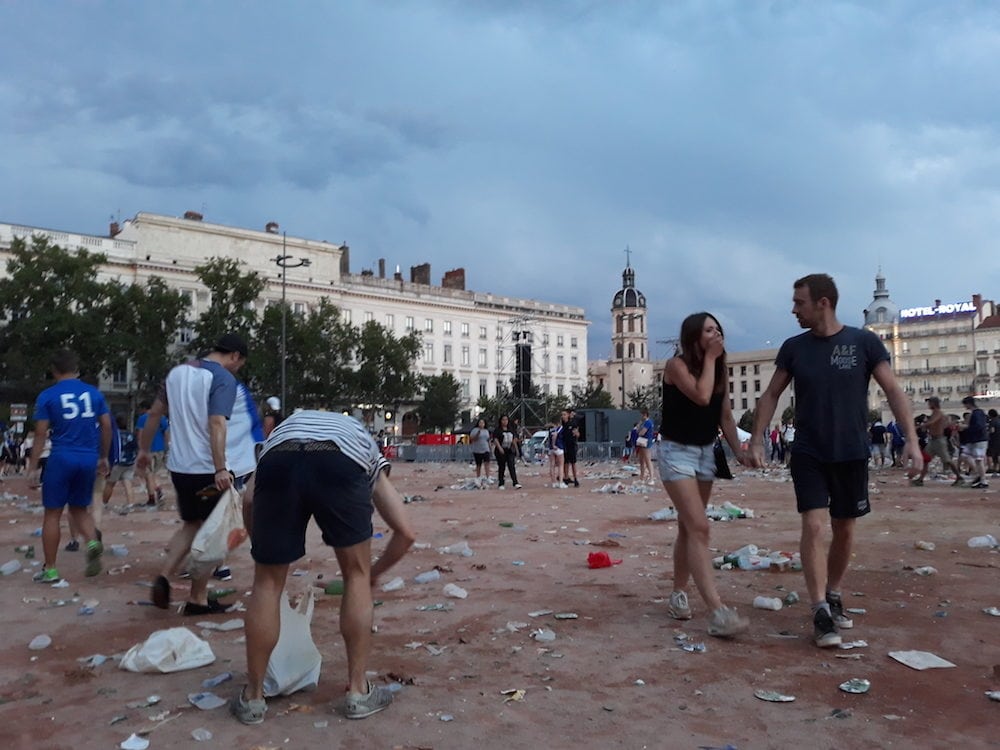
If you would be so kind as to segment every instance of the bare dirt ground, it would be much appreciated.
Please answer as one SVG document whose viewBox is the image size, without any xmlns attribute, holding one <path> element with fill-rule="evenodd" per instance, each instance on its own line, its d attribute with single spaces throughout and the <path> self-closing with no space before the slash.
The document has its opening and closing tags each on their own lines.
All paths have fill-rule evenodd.
<svg viewBox="0 0 1000 750">
<path fill-rule="evenodd" d="M 104 560 L 116 573 L 85 580 L 82 553 L 60 552 L 59 567 L 71 586 L 57 590 L 31 581 L 32 568 L 0 579 L 3 643 L 0 647 L 0 748 L 62 750 L 118 747 L 132 732 L 158 725 L 147 737 L 151 748 L 571 748 L 882 748 L 1000 748 L 1000 705 L 983 694 L 1000 688 L 1000 619 L 982 611 L 1000 605 L 1000 553 L 966 546 L 971 536 L 1000 533 L 997 490 L 954 489 L 942 480 L 911 489 L 899 469 L 872 473 L 873 513 L 861 522 L 844 605 L 867 610 L 844 635 L 870 644 L 854 650 L 819 650 L 812 645 L 807 603 L 797 603 L 778 611 L 752 610 L 754 596 L 805 593 L 800 572 L 716 571 L 723 598 L 751 616 L 752 632 L 732 641 L 707 637 L 704 604 L 692 590 L 695 619 L 681 624 L 666 617 L 676 523 L 648 520 L 648 514 L 670 504 L 661 486 L 634 494 L 597 494 L 617 465 L 581 466 L 581 488 L 546 488 L 544 469 L 522 468 L 523 491 L 468 491 L 449 488 L 470 471 L 465 465 L 401 464 L 394 467 L 394 479 L 403 493 L 426 498 L 408 506 L 424 549 L 415 550 L 391 574 L 407 579 L 403 590 L 377 594 L 375 650 L 369 666 L 379 681 L 407 680 L 391 709 L 363 721 L 347 721 L 329 710 L 344 689 L 345 667 L 337 620 L 338 597 L 319 594 L 312 632 L 325 660 L 318 690 L 271 701 L 266 723 L 252 728 L 238 724 L 223 708 L 204 712 L 187 704 L 204 679 L 228 670 L 237 678 L 215 690 L 227 699 L 243 681 L 242 632 L 203 631 L 217 662 L 193 671 L 151 676 L 124 672 L 113 661 L 89 671 L 78 660 L 93 654 L 118 655 L 159 629 L 231 618 L 186 618 L 142 604 L 176 520 L 174 510 L 105 515 L 105 545 L 125 544 L 129 554 Z M 737 469 L 735 482 L 718 482 L 713 500 L 751 508 L 756 517 L 712 524 L 712 545 L 722 552 L 751 543 L 774 550 L 797 550 L 798 520 L 787 475 Z M 39 525 L 38 496 L 15 477 L 0 488 L 30 500 L 0 502 L 0 563 L 17 558 L 30 565 L 14 547 L 41 542 L 29 534 Z M 313 529 L 309 557 L 299 562 L 292 589 L 337 576 L 336 562 Z M 954 663 L 956 668 L 915 671 L 887 657 L 888 651 L 928 650 Z M 231 560 L 237 597 L 246 602 L 253 569 L 245 546 Z M 604 550 L 624 562 L 611 568 L 588 570 L 587 553 Z M 839 684 L 855 676 L 872 681 L 868 694 L 842 693 Z M 793 703 L 766 703 L 754 697 L 759 688 L 796 696 Z M 435 548 L 465 540 L 474 557 L 443 556 Z M 415 584 L 412 576 L 437 565 L 449 569 L 435 583 Z M 707 647 L 704 653 L 685 652 L 674 639 L 681 631 Z M 464 601 L 444 598 L 445 583 L 455 583 L 470 592 Z M 33 652 L 27 643 L 44 632 L 53 645 Z M 156 707 L 128 708 L 153 693 L 163 698 Z M 557 639 L 541 644 L 530 634 L 549 627 Z M 86 599 L 99 600 L 94 615 L 77 614 Z M 419 611 L 418 606 L 451 602 L 451 611 Z M 523 699 L 507 701 L 501 690 L 523 689 Z M 198 743 L 191 733 L 202 727 L 214 738 Z M 917 540 L 935 543 L 933 552 L 914 548 Z M 923 565 L 938 569 L 927 577 L 913 571 Z M 175 598 L 183 597 L 183 581 L 175 581 Z M 619 547 L 592 546 L 607 539 Z M 578 619 L 554 619 L 571 611 Z"/>
</svg>

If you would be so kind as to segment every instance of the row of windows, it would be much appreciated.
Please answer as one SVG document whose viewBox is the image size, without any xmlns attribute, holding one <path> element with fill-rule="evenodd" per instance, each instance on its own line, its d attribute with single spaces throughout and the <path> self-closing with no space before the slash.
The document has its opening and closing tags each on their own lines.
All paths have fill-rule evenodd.
<svg viewBox="0 0 1000 750">
<path fill-rule="evenodd" d="M 422 361 L 427 364 L 433 364 L 435 360 L 435 342 L 425 342 L 422 354 Z M 471 346 L 464 345 L 459 348 L 459 364 L 464 367 L 471 367 Z M 442 364 L 447 365 L 455 364 L 453 344 L 444 344 L 442 348 Z M 477 366 L 482 368 L 489 367 L 487 347 L 478 349 Z M 556 354 L 556 374 L 565 374 L 565 356 Z M 579 374 L 579 360 L 577 356 L 570 356 L 569 361 L 571 374 Z M 542 357 L 543 372 L 548 372 L 551 365 L 550 355 L 546 353 Z M 499 364 L 503 359 L 503 349 L 498 349 L 496 355 L 496 360 Z"/>
<path fill-rule="evenodd" d="M 405 316 L 403 320 L 403 328 L 408 333 L 416 330 L 416 320 L 414 316 Z M 384 326 L 391 330 L 395 329 L 396 320 L 394 313 L 386 313 L 384 317 Z M 431 318 L 424 318 L 422 331 L 429 334 L 435 331 L 435 321 Z M 471 325 L 464 321 L 459 328 L 461 338 L 467 338 L 471 337 Z M 452 321 L 442 321 L 442 331 L 445 336 L 452 336 L 454 331 Z M 485 341 L 488 337 L 488 327 L 481 324 L 478 328 L 478 338 Z M 349 325 L 352 321 L 351 311 L 344 309 L 342 313 L 342 320 Z M 498 325 L 495 330 L 495 338 L 499 341 L 504 339 L 504 328 Z M 579 339 L 575 335 L 569 338 L 569 348 L 579 348 Z M 559 333 L 556 337 L 556 347 L 565 347 L 565 336 Z M 549 334 L 543 334 L 541 340 L 542 346 L 547 346 L 551 343 Z M 374 312 L 364 312 L 364 322 L 374 321 Z M 295 312 L 301 312 L 297 308 Z"/>
<path fill-rule="evenodd" d="M 739 374 L 742 376 L 746 376 L 748 373 L 748 365 L 741 365 L 739 368 Z M 760 364 L 754 364 L 752 367 L 752 374 L 759 375 L 761 371 L 760 368 Z M 728 374 L 731 379 L 734 375 L 734 367 L 730 366 L 728 369 Z"/>
<path fill-rule="evenodd" d="M 754 393 L 760 394 L 761 390 L 761 380 L 754 380 L 753 383 Z M 748 393 L 748 381 L 744 380 L 740 382 L 740 393 Z M 735 381 L 729 381 L 729 392 L 730 394 L 734 393 Z"/>
</svg>

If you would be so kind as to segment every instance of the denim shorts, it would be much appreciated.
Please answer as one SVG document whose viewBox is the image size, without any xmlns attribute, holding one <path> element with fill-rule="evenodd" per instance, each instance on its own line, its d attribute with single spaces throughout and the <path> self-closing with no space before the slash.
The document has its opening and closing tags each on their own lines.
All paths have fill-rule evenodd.
<svg viewBox="0 0 1000 750">
<path fill-rule="evenodd" d="M 659 445 L 659 453 L 658 462 L 661 479 L 665 482 L 689 479 L 696 479 L 700 481 L 713 481 L 716 477 L 716 464 L 714 454 L 714 442 L 703 446 L 682 444 L 666 440 L 662 440 Z"/>
</svg>

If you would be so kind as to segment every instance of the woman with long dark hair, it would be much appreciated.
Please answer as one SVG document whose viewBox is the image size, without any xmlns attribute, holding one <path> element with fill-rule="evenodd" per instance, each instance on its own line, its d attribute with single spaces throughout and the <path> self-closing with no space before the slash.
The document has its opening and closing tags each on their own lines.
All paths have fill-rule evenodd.
<svg viewBox="0 0 1000 750">
<path fill-rule="evenodd" d="M 661 440 L 658 463 L 663 484 L 678 513 L 678 534 L 674 549 L 674 589 L 669 600 L 668 613 L 676 619 L 688 620 L 692 615 L 685 589 L 692 577 L 710 612 L 708 634 L 720 637 L 733 636 L 748 629 L 748 620 L 722 603 L 715 584 L 709 549 L 709 523 L 705 513 L 716 471 L 714 445 L 720 429 L 741 463 L 743 455 L 728 396 L 728 379 L 722 327 L 714 316 L 702 311 L 687 317 L 681 325 L 679 352 L 666 363 L 663 378 L 663 412 L 660 430 Z"/>
</svg>

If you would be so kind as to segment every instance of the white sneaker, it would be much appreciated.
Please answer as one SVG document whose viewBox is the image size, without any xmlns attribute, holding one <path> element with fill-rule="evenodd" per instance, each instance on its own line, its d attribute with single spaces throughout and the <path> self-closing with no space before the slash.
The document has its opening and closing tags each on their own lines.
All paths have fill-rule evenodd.
<svg viewBox="0 0 1000 750">
<path fill-rule="evenodd" d="M 521 489 L 523 485 L 516 483 L 513 485 L 514 489 Z"/>
<path fill-rule="evenodd" d="M 564 483 L 560 482 L 557 486 L 561 489 L 565 489 L 568 488 L 568 485 Z"/>
<path fill-rule="evenodd" d="M 675 591 L 670 594 L 667 611 L 670 617 L 680 620 L 691 620 L 692 614 L 687 597 L 686 592 L 682 591 Z"/>
<path fill-rule="evenodd" d="M 506 489 L 505 485 L 502 484 L 498 486 L 498 490 L 503 491 Z"/>
</svg>

